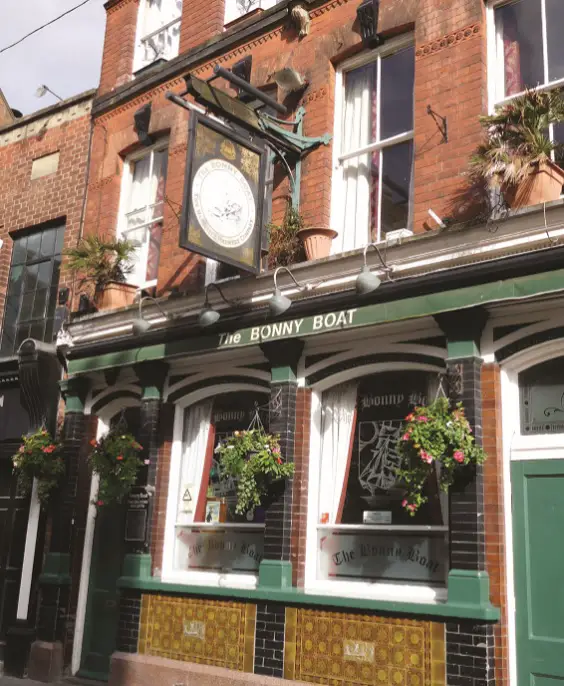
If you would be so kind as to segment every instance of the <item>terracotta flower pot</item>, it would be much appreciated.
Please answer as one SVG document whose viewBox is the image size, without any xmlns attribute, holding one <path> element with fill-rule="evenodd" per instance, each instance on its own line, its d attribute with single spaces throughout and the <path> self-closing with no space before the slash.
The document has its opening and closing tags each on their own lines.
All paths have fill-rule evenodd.
<svg viewBox="0 0 564 686">
<path fill-rule="evenodd" d="M 118 282 L 110 282 L 102 292 L 96 301 L 96 305 L 99 310 L 109 310 L 123 308 L 132 305 L 137 291 L 137 287 L 131 284 Z"/>
<path fill-rule="evenodd" d="M 550 161 L 540 164 L 538 169 L 533 170 L 523 182 L 514 186 L 503 188 L 504 197 L 509 206 L 514 209 L 535 205 L 556 200 L 560 197 L 564 183 L 564 171 L 558 166 Z"/>
<path fill-rule="evenodd" d="M 337 231 L 328 228 L 320 227 L 311 227 L 298 230 L 298 236 L 303 243 L 308 260 L 314 260 L 328 257 L 330 253 L 332 240 L 337 236 Z"/>
</svg>

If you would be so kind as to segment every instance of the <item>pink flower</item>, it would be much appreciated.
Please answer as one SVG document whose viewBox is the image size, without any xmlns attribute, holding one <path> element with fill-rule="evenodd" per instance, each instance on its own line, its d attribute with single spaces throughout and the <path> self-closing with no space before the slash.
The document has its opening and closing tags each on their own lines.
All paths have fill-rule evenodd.
<svg viewBox="0 0 564 686">
<path fill-rule="evenodd" d="M 144 462 L 145 465 L 149 465 L 150 464 L 150 460 L 149 459 L 145 459 Z"/>
<path fill-rule="evenodd" d="M 273 449 L 273 453 L 275 454 L 279 454 L 280 452 L 280 448 L 279 446 L 275 446 Z"/>
<path fill-rule="evenodd" d="M 417 507 L 415 504 L 410 504 L 412 505 L 408 505 L 407 509 L 412 512 L 416 511 Z"/>
<path fill-rule="evenodd" d="M 52 453 L 56 448 L 56 446 L 52 444 L 51 445 L 44 447 L 43 450 L 44 453 Z"/>
<path fill-rule="evenodd" d="M 420 422 L 427 422 L 429 421 L 428 417 L 421 415 L 423 416 L 420 416 L 416 419 Z"/>
<path fill-rule="evenodd" d="M 404 499 L 402 502 L 402 507 L 407 507 L 408 503 L 407 499 Z"/>
<path fill-rule="evenodd" d="M 101 500 L 98 500 L 96 504 L 99 506 L 103 506 L 104 504 L 105 503 Z"/>
<path fill-rule="evenodd" d="M 414 417 L 413 413 L 410 413 L 405 417 L 406 421 L 411 421 L 415 418 Z"/>
<path fill-rule="evenodd" d="M 420 453 L 421 460 L 429 464 L 433 462 L 433 456 L 425 451 L 426 450 L 421 450 Z"/>
<path fill-rule="evenodd" d="M 410 434 L 406 432 L 402 437 L 402 440 L 405 441 L 409 440 L 410 438 Z"/>
<path fill-rule="evenodd" d="M 465 457 L 463 452 L 461 451 L 455 451 L 453 455 L 453 459 L 457 462 L 460 463 L 464 462 Z"/>
</svg>

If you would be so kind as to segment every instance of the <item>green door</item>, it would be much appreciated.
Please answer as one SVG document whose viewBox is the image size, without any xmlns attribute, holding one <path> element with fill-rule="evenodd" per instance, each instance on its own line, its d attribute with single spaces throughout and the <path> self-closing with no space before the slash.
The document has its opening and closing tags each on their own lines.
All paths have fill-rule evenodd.
<svg viewBox="0 0 564 686">
<path fill-rule="evenodd" d="M 85 622 L 81 664 L 79 676 L 103 680 L 107 680 L 109 672 L 110 658 L 116 647 L 116 637 L 118 621 L 119 599 L 117 581 L 120 575 L 123 556 L 123 508 L 116 506 L 100 507 L 97 513 L 91 563 L 88 600 Z"/>
<path fill-rule="evenodd" d="M 512 461 L 511 466 L 513 524 L 518 686 L 564 686 L 564 459 Z"/>
</svg>

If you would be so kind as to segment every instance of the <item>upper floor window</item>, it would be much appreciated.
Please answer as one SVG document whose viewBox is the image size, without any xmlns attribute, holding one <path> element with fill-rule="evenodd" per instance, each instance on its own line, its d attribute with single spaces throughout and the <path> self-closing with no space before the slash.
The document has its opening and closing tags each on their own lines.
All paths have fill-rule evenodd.
<svg viewBox="0 0 564 686">
<path fill-rule="evenodd" d="M 353 60 L 343 65 L 337 72 L 337 80 L 334 155 L 335 166 L 332 199 L 332 225 L 339 233 L 333 242 L 333 252 L 340 252 L 362 247 L 368 242 L 382 240 L 388 231 L 410 228 L 412 221 L 413 161 L 413 126 L 414 46 L 391 42 L 385 49 Z"/>
<path fill-rule="evenodd" d="M 258 9 L 266 10 L 274 6 L 278 0 L 226 0 L 225 5 L 225 16 L 224 23 L 227 24 L 243 16 L 248 13 Z"/>
<path fill-rule="evenodd" d="M 564 3 L 560 0 L 517 0 L 496 4 L 494 9 L 496 42 L 495 47 L 496 72 L 495 81 L 495 103 L 508 98 L 528 88 L 564 82 L 564 42 L 562 41 L 560 28 L 564 20 Z"/>
<path fill-rule="evenodd" d="M 65 226 L 59 225 L 14 238 L 2 332 L 1 353 L 5 355 L 14 354 L 25 339 L 32 338 L 41 341 L 52 342 L 54 332 L 54 318 L 57 303 L 61 256 L 63 246 Z"/>
<path fill-rule="evenodd" d="M 182 5 L 182 0 L 141 0 L 139 7 L 138 28 L 138 39 L 136 49 L 134 72 L 160 59 L 170 60 L 178 55 Z"/>
<path fill-rule="evenodd" d="M 163 224 L 163 214 L 168 154 L 167 141 L 161 141 L 151 148 L 144 150 L 129 157 L 125 165 L 122 189 L 122 210 L 118 230 L 120 236 L 134 242 L 137 247 L 133 260 L 133 269 L 127 278 L 128 282 L 144 289 L 156 285 Z"/>
</svg>

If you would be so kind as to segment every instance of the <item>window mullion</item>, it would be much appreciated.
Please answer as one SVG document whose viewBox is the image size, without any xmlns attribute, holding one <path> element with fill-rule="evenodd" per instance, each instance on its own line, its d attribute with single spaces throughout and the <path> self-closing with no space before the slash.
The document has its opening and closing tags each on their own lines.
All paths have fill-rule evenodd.
<svg viewBox="0 0 564 686">
<path fill-rule="evenodd" d="M 546 0 L 541 0 L 541 15 L 542 37 L 543 57 L 543 61 L 544 83 L 549 84 L 548 48 L 547 37 L 546 12 Z"/>
<path fill-rule="evenodd" d="M 376 240 L 379 241 L 381 240 L 381 228 L 382 206 L 382 193 L 383 179 L 382 181 L 383 173 L 383 150 L 380 150 L 379 154 L 378 181 L 378 193 L 377 226 L 377 236 Z M 372 236 L 369 237 L 370 243 L 373 239 Z"/>
<path fill-rule="evenodd" d="M 148 190 L 152 192 L 152 185 L 154 165 L 155 151 L 153 150 L 149 153 L 150 155 L 149 169 L 148 176 Z M 150 218 L 150 213 L 152 209 L 154 202 L 154 198 L 151 197 L 146 205 L 145 212 L 145 223 L 149 224 Z"/>
<path fill-rule="evenodd" d="M 376 140 L 380 143 L 381 102 L 381 63 L 382 59 L 379 54 L 377 62 L 377 80 L 376 103 Z M 382 149 L 378 154 L 379 167 L 378 170 L 378 185 L 377 194 L 378 198 L 377 215 L 375 223 L 376 231 L 376 240 L 380 241 L 381 225 L 381 205 L 382 183 L 381 166 L 383 155 Z M 373 241 L 371 226 L 369 226 L 368 239 L 367 243 Z M 371 220 L 369 224 L 373 224 Z"/>
</svg>

